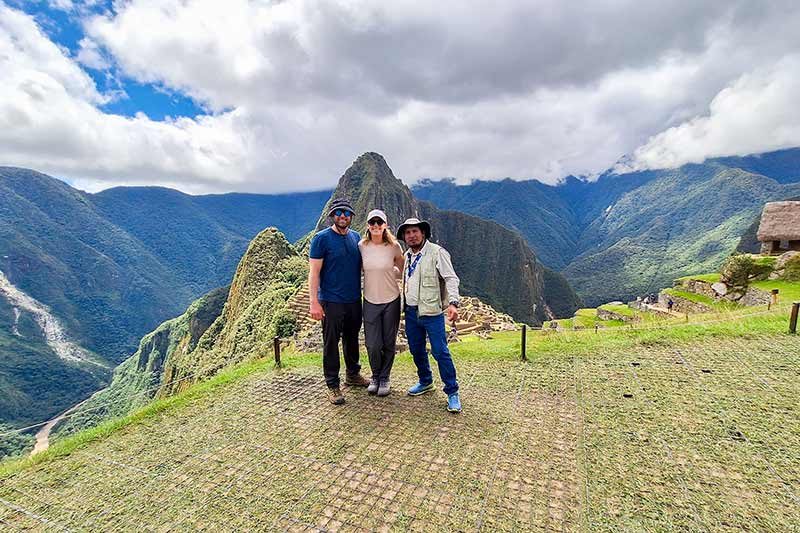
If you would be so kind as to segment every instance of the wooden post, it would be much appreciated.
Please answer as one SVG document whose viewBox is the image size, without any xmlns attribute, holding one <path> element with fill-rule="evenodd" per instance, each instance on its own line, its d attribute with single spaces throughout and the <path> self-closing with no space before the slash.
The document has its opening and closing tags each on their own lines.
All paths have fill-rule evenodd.
<svg viewBox="0 0 800 533">
<path fill-rule="evenodd" d="M 789 328 L 789 332 L 793 334 L 797 333 L 798 312 L 800 309 L 800 302 L 794 301 L 792 305 L 790 317 Z"/>
<path fill-rule="evenodd" d="M 280 355 L 280 338 L 276 336 L 274 339 L 274 352 L 275 362 L 276 366 L 280 367 L 281 366 Z"/>
<path fill-rule="evenodd" d="M 771 292 L 771 303 L 777 305 L 778 303 L 779 293 L 779 289 L 772 289 Z"/>
<path fill-rule="evenodd" d="M 526 331 L 527 327 L 526 324 L 522 324 L 521 339 L 521 358 L 523 361 L 527 361 L 526 350 Z"/>
</svg>

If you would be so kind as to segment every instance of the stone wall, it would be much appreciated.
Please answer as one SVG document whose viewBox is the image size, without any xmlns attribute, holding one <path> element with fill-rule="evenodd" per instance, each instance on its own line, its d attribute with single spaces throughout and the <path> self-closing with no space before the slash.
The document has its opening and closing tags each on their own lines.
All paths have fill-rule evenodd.
<svg viewBox="0 0 800 533">
<path fill-rule="evenodd" d="M 630 316 L 615 312 L 599 307 L 596 312 L 598 319 L 603 320 L 621 320 L 625 322 L 637 322 L 641 320 L 641 316 Z"/>
<path fill-rule="evenodd" d="M 680 313 L 706 313 L 714 311 L 710 306 L 683 298 L 672 294 L 662 292 L 659 293 L 659 305 L 665 308 L 668 308 L 668 300 L 672 298 L 673 304 L 672 311 Z"/>
<path fill-rule="evenodd" d="M 746 291 L 744 295 L 737 302 L 738 304 L 747 306 L 766 305 L 770 303 L 771 299 L 771 294 L 751 286 Z"/>
<path fill-rule="evenodd" d="M 688 279 L 682 281 L 678 287 L 685 291 L 713 298 L 718 298 L 719 294 L 714 290 L 711 283 L 704 281 L 692 279 Z"/>
</svg>

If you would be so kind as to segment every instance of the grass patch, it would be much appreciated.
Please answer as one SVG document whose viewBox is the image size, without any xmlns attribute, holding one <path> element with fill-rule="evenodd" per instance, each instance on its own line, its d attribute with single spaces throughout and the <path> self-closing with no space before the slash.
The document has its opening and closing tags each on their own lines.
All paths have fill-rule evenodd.
<svg viewBox="0 0 800 533">
<path fill-rule="evenodd" d="M 712 309 L 722 311 L 731 311 L 741 308 L 736 303 L 725 300 L 716 301 L 712 298 L 708 296 L 673 288 L 663 289 L 661 292 L 696 303 L 705 305 Z"/>
<path fill-rule="evenodd" d="M 631 329 L 529 331 L 527 364 L 519 361 L 521 332 L 494 332 L 489 340 L 470 335 L 451 345 L 466 408 L 458 417 L 446 412 L 438 374 L 435 392 L 412 399 L 402 391 L 417 379 L 409 352 L 398 355 L 392 376 L 394 391 L 388 398 L 369 397 L 363 389 L 346 391 L 347 404 L 334 408 L 325 399 L 319 355 L 284 352 L 282 371 L 267 359 L 241 364 L 168 400 L 161 400 L 106 428 L 106 434 L 79 433 L 71 448 L 87 447 L 70 455 L 65 447 L 57 460 L 2 479 L 0 497 L 68 529 L 203 529 L 258 530 L 312 527 L 335 529 L 343 522 L 365 529 L 407 529 L 417 523 L 434 530 L 533 530 L 544 518 L 552 530 L 664 530 L 687 531 L 735 530 L 786 531 L 800 519 L 789 483 L 798 470 L 800 457 L 785 450 L 796 441 L 796 358 L 800 337 L 786 334 L 788 307 L 751 317 L 740 311 L 705 316 L 728 318 L 723 322 Z M 14 525 L 42 527 L 29 516 L 0 508 L 0 518 Z"/>
<path fill-rule="evenodd" d="M 170 410 L 177 409 L 199 399 L 206 397 L 229 384 L 251 374 L 266 371 L 274 367 L 274 361 L 267 359 L 261 359 L 254 361 L 249 361 L 222 371 L 207 381 L 195 384 L 183 392 L 167 398 L 155 400 L 138 410 L 126 416 L 104 422 L 97 426 L 77 433 L 54 443 L 44 452 L 22 458 L 13 458 L 0 463 L 0 480 L 5 479 L 27 468 L 64 456 L 97 440 L 103 439 L 124 428 L 138 423 Z M 308 354 L 301 357 L 290 359 L 286 366 L 298 366 L 314 359 L 314 354 Z"/>
<path fill-rule="evenodd" d="M 622 304 L 604 304 L 599 307 L 599 309 L 603 309 L 617 314 L 622 315 L 633 318 L 637 313 L 632 309 L 626 305 Z"/>
<path fill-rule="evenodd" d="M 684 276 L 676 279 L 675 281 L 678 282 L 693 280 L 701 281 L 710 283 L 714 283 L 720 280 L 720 273 L 710 273 L 708 274 L 704 274 Z"/>
<path fill-rule="evenodd" d="M 779 280 L 766 280 L 762 281 L 751 282 L 751 286 L 769 293 L 773 289 L 779 289 L 779 303 L 790 303 L 794 301 L 800 301 L 800 283 L 796 282 L 791 282 Z"/>
</svg>

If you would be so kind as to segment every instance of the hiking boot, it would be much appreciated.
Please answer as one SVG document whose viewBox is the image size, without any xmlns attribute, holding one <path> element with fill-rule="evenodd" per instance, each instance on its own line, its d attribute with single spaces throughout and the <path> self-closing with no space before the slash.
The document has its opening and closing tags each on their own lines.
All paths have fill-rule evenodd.
<svg viewBox="0 0 800 533">
<path fill-rule="evenodd" d="M 364 378 L 360 373 L 357 373 L 352 375 L 348 375 L 345 380 L 345 384 L 349 386 L 362 387 L 369 387 L 370 381 Z"/>
<path fill-rule="evenodd" d="M 417 396 L 434 390 L 434 385 L 432 383 L 425 385 L 418 383 L 407 390 L 409 396 Z"/>
<path fill-rule="evenodd" d="M 384 380 L 381 380 L 377 391 L 377 395 L 381 397 L 388 396 L 390 392 L 390 383 L 388 379 Z"/>
<path fill-rule="evenodd" d="M 461 404 L 458 392 L 456 392 L 449 395 L 448 394 L 447 410 L 453 413 L 457 413 L 461 412 Z"/>
<path fill-rule="evenodd" d="M 378 392 L 379 386 L 379 382 L 377 379 L 373 378 L 374 379 L 371 379 L 369 384 L 367 388 L 367 392 L 372 395 L 376 394 Z"/>
<path fill-rule="evenodd" d="M 328 398 L 331 403 L 335 405 L 341 405 L 345 403 L 345 398 L 342 393 L 340 387 L 328 387 Z"/>
</svg>

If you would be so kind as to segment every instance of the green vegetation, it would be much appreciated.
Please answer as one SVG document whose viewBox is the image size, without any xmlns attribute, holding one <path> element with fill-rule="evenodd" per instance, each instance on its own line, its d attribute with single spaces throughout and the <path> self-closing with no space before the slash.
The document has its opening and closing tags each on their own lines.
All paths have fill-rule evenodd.
<svg viewBox="0 0 800 533">
<path fill-rule="evenodd" d="M 600 306 L 599 305 L 599 309 L 603 309 L 611 312 L 626 316 L 631 318 L 637 315 L 635 311 L 626 305 L 622 304 L 604 304 Z"/>
<path fill-rule="evenodd" d="M 800 254 L 788 260 L 785 265 L 785 272 L 783 277 L 786 281 L 795 282 L 800 281 Z"/>
<path fill-rule="evenodd" d="M 291 336 L 295 328 L 294 318 L 286 307 L 286 302 L 299 288 L 307 277 L 307 260 L 299 256 L 276 228 L 267 228 L 254 238 L 239 264 L 231 286 L 217 289 L 197 300 L 180 316 L 165 322 L 142 339 L 138 351 L 116 369 L 111 385 L 88 401 L 65 422 L 57 428 L 57 436 L 62 437 L 112 418 L 123 416 L 147 403 L 154 397 L 169 395 L 184 389 L 196 381 L 205 379 L 231 364 L 261 356 L 271 348 L 273 337 L 281 335 Z"/>
<path fill-rule="evenodd" d="M 7 458 L 11 458 L 29 453 L 32 449 L 35 443 L 35 439 L 32 435 L 25 433 L 14 432 L 14 427 L 0 423 L 0 460 Z"/>
<path fill-rule="evenodd" d="M 457 209 L 497 221 L 521 232 L 541 260 L 548 266 L 560 270 L 587 306 L 618 299 L 629 300 L 669 285 L 673 279 L 695 272 L 714 271 L 737 246 L 742 234 L 760 213 L 765 202 L 796 196 L 800 173 L 790 171 L 799 167 L 800 149 L 761 154 L 759 163 L 743 158 L 722 158 L 699 165 L 687 165 L 678 169 L 640 172 L 617 175 L 610 172 L 591 182 L 570 177 L 556 187 L 534 181 L 516 182 L 509 180 L 498 182 L 476 181 L 469 185 L 459 186 L 450 181 L 423 181 L 413 190 L 416 196 L 430 200 L 443 209 Z"/>
<path fill-rule="evenodd" d="M 715 283 L 720 281 L 720 273 L 708 273 L 710 274 L 705 274 L 684 276 L 676 279 L 675 282 L 680 282 L 692 280 L 703 281 L 709 283 Z"/>
<path fill-rule="evenodd" d="M 262 195 L 219 195 L 196 197 L 163 188 L 116 188 L 92 195 L 73 189 L 64 182 L 30 170 L 0 166 L 0 268 L 14 285 L 49 307 L 77 342 L 114 366 L 135 351 L 142 336 L 168 318 L 181 314 L 192 300 L 215 287 L 229 283 L 235 269 L 251 238 L 268 224 L 289 228 L 293 239 L 307 230 L 328 195 L 327 191 L 276 196 Z M 0 422 L 14 423 L 37 422 L 71 406 L 107 382 L 108 376 L 60 362 L 36 336 L 6 336 L 10 329 L 0 328 L 0 387 Z"/>
<path fill-rule="evenodd" d="M 736 304 L 736 303 L 725 300 L 721 300 L 717 301 L 708 296 L 673 288 L 663 289 L 662 292 L 697 303 L 705 305 L 712 309 L 722 311 L 738 309 L 742 307 Z"/>
<path fill-rule="evenodd" d="M 784 304 L 796 301 L 800 301 L 800 283 L 781 280 L 764 280 L 751 283 L 751 286 L 769 293 L 774 289 L 779 289 L 779 303 Z"/>
<path fill-rule="evenodd" d="M 71 414 L 67 420 L 59 424 L 51 438 L 59 438 L 97 425 L 106 420 L 123 416 L 148 403 L 157 395 L 162 386 L 161 380 L 166 362 L 171 359 L 177 350 L 190 351 L 194 349 L 202 335 L 220 314 L 228 294 L 228 286 L 212 291 L 194 302 L 183 315 L 165 322 L 142 339 L 138 351 L 115 369 L 112 381 L 106 388 L 98 392 Z"/>
<path fill-rule="evenodd" d="M 765 279 L 773 271 L 774 259 L 767 257 L 761 257 L 757 258 L 748 254 L 736 254 L 727 258 L 720 269 L 720 278 L 728 284 L 739 287 L 747 287 L 752 280 Z"/>
<path fill-rule="evenodd" d="M 89 364 L 76 364 L 60 359 L 46 343 L 40 327 L 29 313 L 22 311 L 17 322 L 12 306 L 0 295 L 0 421 L 15 427 L 21 427 L 40 422 L 56 415 L 105 384 L 111 371 Z"/>
<path fill-rule="evenodd" d="M 382 156 L 376 153 L 364 153 L 343 174 L 331 198 L 345 197 L 350 199 L 355 211 L 352 228 L 363 232 L 367 212 L 378 205 L 386 211 L 390 224 L 394 227 L 413 214 L 430 222 L 432 227 L 432 240 L 442 245 L 450 252 L 456 272 L 460 276 L 462 293 L 477 296 L 483 301 L 523 322 L 532 324 L 541 322 L 546 316 L 545 303 L 558 316 L 570 316 L 580 305 L 580 300 L 560 273 L 545 270 L 521 235 L 493 221 L 466 214 L 457 206 L 458 212 L 439 209 L 432 203 L 416 199 L 406 185 L 396 178 Z M 330 225 L 325 209 L 317 222 L 317 230 Z"/>
</svg>

